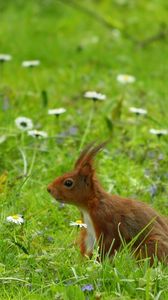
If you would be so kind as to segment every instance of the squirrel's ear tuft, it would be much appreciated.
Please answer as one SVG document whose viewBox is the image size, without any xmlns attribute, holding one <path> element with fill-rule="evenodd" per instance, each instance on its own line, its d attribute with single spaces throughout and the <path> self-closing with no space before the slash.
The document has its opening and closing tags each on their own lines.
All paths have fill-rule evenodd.
<svg viewBox="0 0 168 300">
<path fill-rule="evenodd" d="M 75 163 L 75 168 L 81 164 L 81 163 L 87 155 L 91 149 L 92 149 L 95 142 L 92 142 L 86 146 L 80 154 L 76 162 Z"/>
<path fill-rule="evenodd" d="M 86 148 L 84 148 L 75 164 L 75 168 L 80 167 L 84 167 L 86 165 L 90 165 L 90 169 L 91 167 L 91 165 L 94 158 L 97 153 L 102 150 L 107 143 L 107 142 L 108 141 L 104 142 L 96 146 L 94 146 L 95 142 L 90 143 Z"/>
</svg>

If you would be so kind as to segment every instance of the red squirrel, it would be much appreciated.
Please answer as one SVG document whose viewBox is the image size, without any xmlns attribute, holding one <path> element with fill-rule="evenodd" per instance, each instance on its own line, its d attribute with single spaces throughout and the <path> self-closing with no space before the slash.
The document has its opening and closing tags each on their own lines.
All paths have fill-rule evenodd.
<svg viewBox="0 0 168 300">
<path fill-rule="evenodd" d="M 133 240 L 132 247 L 136 259 L 143 259 L 147 257 L 153 265 L 155 255 L 162 262 L 168 263 L 168 219 L 160 215 L 148 205 L 139 201 L 108 194 L 102 187 L 96 176 L 95 170 L 93 164 L 95 155 L 104 148 L 106 142 L 95 146 L 95 143 L 89 144 L 81 153 L 75 164 L 73 171 L 67 173 L 55 179 L 52 183 L 48 185 L 48 191 L 57 201 L 77 206 L 81 212 L 82 216 L 82 220 L 87 226 L 81 229 L 80 244 L 80 248 L 82 255 L 92 256 L 95 243 L 97 243 L 101 249 L 103 254 L 114 255 L 117 250 L 122 246 L 123 241 L 128 244 Z"/>
</svg>

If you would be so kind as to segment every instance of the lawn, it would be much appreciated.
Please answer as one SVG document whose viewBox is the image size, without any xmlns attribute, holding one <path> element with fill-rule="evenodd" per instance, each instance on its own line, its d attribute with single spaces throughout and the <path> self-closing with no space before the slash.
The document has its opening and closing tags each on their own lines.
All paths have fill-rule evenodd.
<svg viewBox="0 0 168 300">
<path fill-rule="evenodd" d="M 168 96 L 167 83 L 168 79 L 167 8 L 167 0 L 142 1 L 124 0 L 87 0 L 83 1 L 65 0 L 60 1 L 48 0 L 35 1 L 7 0 L 0 2 L 1 17 L 0 22 L 0 53 L 12 55 L 12 59 L 5 62 L 0 61 L 0 208 L 1 212 L 0 231 L 0 299 L 66 299 L 104 299 L 129 299 L 168 299 L 168 268 L 160 263 L 150 268 L 147 260 L 137 263 L 127 248 L 122 249 L 111 262 L 107 258 L 102 264 L 96 261 L 96 249 L 92 259 L 82 258 L 75 241 L 79 233 L 79 228 L 70 226 L 70 222 L 80 219 L 80 213 L 75 206 L 62 206 L 47 193 L 47 185 L 58 176 L 72 169 L 81 149 L 91 141 L 101 142 L 108 139 L 108 144 L 98 156 L 95 163 L 98 175 L 104 188 L 111 193 L 144 201 L 148 203 L 162 214 L 168 215 L 168 134 L 150 134 L 151 129 L 159 130 L 168 129 Z M 19 129 L 15 122 L 18 117 L 25 117 L 32 120 L 34 129 L 47 132 L 47 138 L 39 138 L 28 135 L 26 130 Z M 96 91 L 107 96 L 105 101 L 84 98 L 85 91 Z M 20 214 L 24 216 L 24 223 L 20 225 L 8 222 L 6 217 Z M 135 81 L 130 83 L 117 80 L 119 74 L 130 74 Z M 58 116 L 48 115 L 48 110 L 61 107 L 67 110 Z M 22 62 L 29 60 L 39 60 L 40 64 L 35 67 L 23 67 Z M 130 107 L 142 108 L 147 114 L 139 114 L 130 111 Z"/>
</svg>

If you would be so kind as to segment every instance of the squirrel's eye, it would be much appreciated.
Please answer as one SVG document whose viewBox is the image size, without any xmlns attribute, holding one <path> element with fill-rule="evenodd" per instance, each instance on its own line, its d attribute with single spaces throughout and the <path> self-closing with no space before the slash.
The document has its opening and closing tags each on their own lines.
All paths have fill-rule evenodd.
<svg viewBox="0 0 168 300">
<path fill-rule="evenodd" d="M 74 183 L 72 179 L 66 179 L 64 182 L 64 186 L 68 187 L 66 188 L 71 188 L 73 184 Z"/>
</svg>

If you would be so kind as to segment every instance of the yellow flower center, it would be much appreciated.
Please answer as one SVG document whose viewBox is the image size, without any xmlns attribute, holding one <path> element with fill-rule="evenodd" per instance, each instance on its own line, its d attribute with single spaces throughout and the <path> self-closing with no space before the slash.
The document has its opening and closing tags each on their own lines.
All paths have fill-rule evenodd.
<svg viewBox="0 0 168 300">
<path fill-rule="evenodd" d="M 11 217 L 15 220 L 18 220 L 20 217 L 18 215 L 14 215 Z"/>
<path fill-rule="evenodd" d="M 82 220 L 76 220 L 76 222 L 74 223 L 81 224 L 82 224 Z"/>
</svg>

